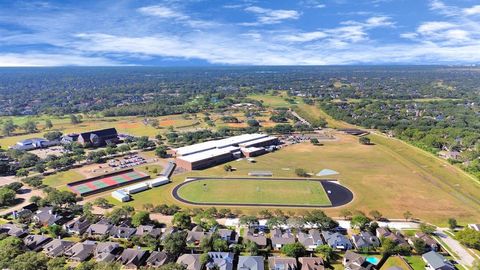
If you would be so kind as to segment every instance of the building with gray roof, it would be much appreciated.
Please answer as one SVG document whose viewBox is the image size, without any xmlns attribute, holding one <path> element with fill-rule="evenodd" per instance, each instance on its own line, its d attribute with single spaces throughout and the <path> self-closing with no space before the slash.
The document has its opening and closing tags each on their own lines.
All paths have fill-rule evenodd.
<svg viewBox="0 0 480 270">
<path fill-rule="evenodd" d="M 451 270 L 455 269 L 454 265 L 440 254 L 434 251 L 430 251 L 422 255 L 422 258 L 426 264 L 426 269 L 433 270 Z"/>
<path fill-rule="evenodd" d="M 264 258 L 261 256 L 239 256 L 239 258 L 237 266 L 237 270 L 264 270 Z"/>
</svg>

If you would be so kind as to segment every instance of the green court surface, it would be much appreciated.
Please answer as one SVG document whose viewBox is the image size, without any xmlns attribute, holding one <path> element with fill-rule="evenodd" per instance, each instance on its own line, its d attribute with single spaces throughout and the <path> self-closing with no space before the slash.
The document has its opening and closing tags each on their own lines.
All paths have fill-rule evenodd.
<svg viewBox="0 0 480 270">
<path fill-rule="evenodd" d="M 141 172 L 132 171 L 134 172 L 130 172 L 116 175 L 102 178 L 98 179 L 92 179 L 92 181 L 85 182 L 78 184 L 74 184 L 70 186 L 73 191 L 82 195 L 93 191 L 105 189 L 122 184 L 133 181 L 135 181 L 148 175 Z"/>
<path fill-rule="evenodd" d="M 233 203 L 240 204 L 244 203 L 255 204 L 300 205 L 325 206 L 332 205 L 321 183 L 317 181 L 299 180 L 241 180 L 243 179 L 220 180 L 206 179 L 208 180 L 193 181 L 180 187 L 177 194 L 182 198 L 191 202 L 198 203 Z"/>
</svg>

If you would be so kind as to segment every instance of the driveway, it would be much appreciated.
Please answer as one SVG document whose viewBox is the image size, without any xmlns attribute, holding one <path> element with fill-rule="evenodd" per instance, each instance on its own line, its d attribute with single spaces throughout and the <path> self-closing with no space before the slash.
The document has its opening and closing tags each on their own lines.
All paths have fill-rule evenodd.
<svg viewBox="0 0 480 270">
<path fill-rule="evenodd" d="M 444 232 L 449 229 L 446 228 L 439 228 L 435 231 L 435 235 L 439 237 L 448 247 L 451 250 L 456 254 L 458 258 L 456 258 L 457 262 L 462 265 L 469 267 L 471 267 L 476 259 L 468 252 L 466 248 L 448 234 Z"/>
</svg>

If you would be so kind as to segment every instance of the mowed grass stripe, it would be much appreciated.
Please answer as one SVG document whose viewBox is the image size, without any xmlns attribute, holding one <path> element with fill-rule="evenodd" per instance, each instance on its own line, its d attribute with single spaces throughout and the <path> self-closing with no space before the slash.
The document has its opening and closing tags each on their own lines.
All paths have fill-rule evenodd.
<svg viewBox="0 0 480 270">
<path fill-rule="evenodd" d="M 332 205 L 323 187 L 319 181 L 293 180 L 201 180 L 197 181 L 193 181 L 180 187 L 177 194 L 184 199 L 196 203 L 227 203 L 250 204 L 268 204 L 291 205 L 304 205 L 327 206 Z"/>
</svg>

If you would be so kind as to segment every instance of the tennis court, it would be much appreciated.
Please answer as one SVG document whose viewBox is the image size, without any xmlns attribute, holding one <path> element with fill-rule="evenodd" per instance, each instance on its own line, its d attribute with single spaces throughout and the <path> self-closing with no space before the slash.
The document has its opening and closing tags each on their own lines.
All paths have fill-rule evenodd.
<svg viewBox="0 0 480 270">
<path fill-rule="evenodd" d="M 86 179 L 68 184 L 68 185 L 72 191 L 83 196 L 84 196 L 100 192 L 105 190 L 110 189 L 143 180 L 149 178 L 149 175 L 138 171 L 128 170 L 129 171 L 124 171 Z"/>
</svg>

